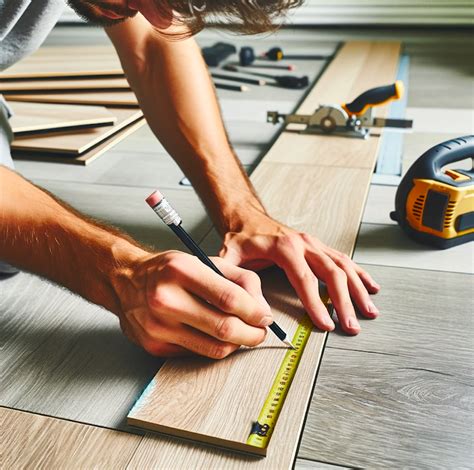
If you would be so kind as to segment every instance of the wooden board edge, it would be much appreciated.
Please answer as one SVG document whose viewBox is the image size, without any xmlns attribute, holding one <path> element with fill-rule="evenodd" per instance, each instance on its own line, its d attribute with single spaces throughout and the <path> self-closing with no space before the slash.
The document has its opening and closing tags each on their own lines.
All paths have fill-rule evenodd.
<svg viewBox="0 0 474 470">
<path fill-rule="evenodd" d="M 180 430 L 166 426 L 151 423 L 135 418 L 129 415 L 127 417 L 127 424 L 136 427 L 140 429 L 144 429 L 171 437 L 177 437 L 185 440 L 189 442 L 197 442 L 207 444 L 212 446 L 234 451 L 242 452 L 247 455 L 251 454 L 256 456 L 263 457 L 267 456 L 267 449 L 260 448 L 243 443 L 223 439 L 213 436 Z"/>
<path fill-rule="evenodd" d="M 120 69 L 111 69 L 109 70 L 66 72 L 24 72 L 12 73 L 4 72 L 0 73 L 0 81 L 28 80 L 69 79 L 67 78 L 78 79 L 115 78 L 125 77 L 124 71 Z"/>
<path fill-rule="evenodd" d="M 41 154 L 48 153 L 66 156 L 67 154 L 71 158 L 76 158 L 88 152 L 92 151 L 97 147 L 101 145 L 117 134 L 125 129 L 132 124 L 143 118 L 143 114 L 138 109 L 137 112 L 120 122 L 109 130 L 105 135 L 99 136 L 81 147 L 75 151 L 58 149 L 53 147 L 49 148 L 45 147 L 41 148 L 30 148 L 26 149 L 15 147 L 15 141 L 12 142 L 11 147 L 12 151 L 19 152 L 37 153 Z"/>
<path fill-rule="evenodd" d="M 94 148 L 82 155 L 78 156 L 67 156 L 58 153 L 56 157 L 53 153 L 44 153 L 46 154 L 26 151 L 15 151 L 11 154 L 14 159 L 33 161 L 68 164 L 82 166 L 87 166 L 106 152 L 112 148 L 128 136 L 144 125 L 145 125 L 146 121 L 144 117 L 140 117 L 139 119 L 108 138 L 97 147 L 103 146 L 105 147 L 98 150 Z M 96 153 L 92 152 L 97 151 Z"/>
<path fill-rule="evenodd" d="M 38 134 L 45 134 L 50 132 L 63 131 L 75 130 L 91 128 L 96 127 L 103 127 L 108 125 L 112 125 L 116 124 L 117 120 L 114 116 L 109 118 L 99 118 L 88 120 L 88 123 L 71 124 L 73 123 L 61 123 L 57 125 L 49 126 L 45 124 L 41 126 L 25 126 L 19 130 L 13 130 L 14 136 L 27 136 Z"/>
</svg>

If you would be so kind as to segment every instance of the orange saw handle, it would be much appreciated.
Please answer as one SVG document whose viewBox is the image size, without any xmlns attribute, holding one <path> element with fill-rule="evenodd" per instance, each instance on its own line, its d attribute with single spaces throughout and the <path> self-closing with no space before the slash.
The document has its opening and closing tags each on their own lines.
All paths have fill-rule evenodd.
<svg viewBox="0 0 474 470">
<path fill-rule="evenodd" d="M 340 105 L 350 115 L 360 116 L 366 112 L 369 107 L 382 105 L 392 100 L 400 99 L 403 95 L 404 91 L 404 86 L 402 81 L 396 81 L 394 84 L 373 88 L 366 91 L 361 94 L 350 103 Z"/>
</svg>

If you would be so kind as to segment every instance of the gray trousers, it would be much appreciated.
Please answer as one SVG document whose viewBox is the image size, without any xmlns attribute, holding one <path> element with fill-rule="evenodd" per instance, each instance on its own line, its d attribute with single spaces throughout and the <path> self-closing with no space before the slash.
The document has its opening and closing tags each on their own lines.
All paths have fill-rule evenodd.
<svg viewBox="0 0 474 470">
<path fill-rule="evenodd" d="M 11 115 L 11 113 L 2 96 L 0 94 L 0 164 L 12 169 L 14 168 L 13 162 L 11 157 L 10 146 L 13 136 L 8 120 Z M 0 260 L 0 274 L 12 274 L 18 272 L 17 269 Z M 9 197 L 4 192 L 0 180 L 0 198 L 4 198 Z"/>
</svg>

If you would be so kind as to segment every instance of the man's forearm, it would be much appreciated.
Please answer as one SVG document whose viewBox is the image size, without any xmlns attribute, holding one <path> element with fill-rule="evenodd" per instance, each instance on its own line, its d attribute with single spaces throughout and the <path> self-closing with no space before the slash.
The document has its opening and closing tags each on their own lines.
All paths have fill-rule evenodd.
<svg viewBox="0 0 474 470">
<path fill-rule="evenodd" d="M 136 94 L 151 128 L 191 181 L 207 208 L 218 229 L 223 233 L 239 229 L 244 220 L 244 213 L 248 217 L 251 212 L 265 212 L 251 184 L 232 150 L 227 138 L 213 86 L 198 46 L 193 39 L 174 41 L 159 37 L 145 22 L 139 27 L 142 20 L 139 16 L 123 24 L 109 29 L 109 33 L 118 51 L 129 81 Z M 132 43 L 136 44 L 132 52 L 128 46 Z"/>
<path fill-rule="evenodd" d="M 119 306 L 111 283 L 114 273 L 139 258 L 148 255 L 145 251 L 135 244 L 127 237 L 110 228 L 103 227 L 93 221 L 86 219 L 50 195 L 4 167 L 0 166 L 0 258 L 22 269 L 33 272 L 60 284 L 79 294 L 88 300 L 103 306 L 117 314 Z"/>
</svg>

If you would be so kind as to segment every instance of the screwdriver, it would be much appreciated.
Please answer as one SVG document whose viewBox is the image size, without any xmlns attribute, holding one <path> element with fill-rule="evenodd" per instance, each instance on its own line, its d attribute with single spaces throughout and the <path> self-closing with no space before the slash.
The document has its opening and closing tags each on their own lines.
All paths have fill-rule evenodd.
<svg viewBox="0 0 474 470">
<path fill-rule="evenodd" d="M 309 80 L 308 76 L 304 76 L 280 75 L 282 76 L 249 71 L 238 67 L 233 65 L 226 65 L 222 68 L 227 71 L 240 72 L 271 79 L 275 80 L 276 84 L 277 85 L 284 88 L 295 89 L 299 89 L 307 87 L 309 84 Z"/>
</svg>

